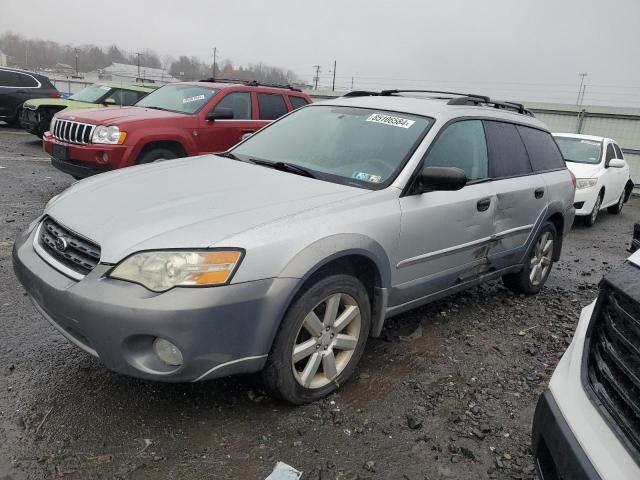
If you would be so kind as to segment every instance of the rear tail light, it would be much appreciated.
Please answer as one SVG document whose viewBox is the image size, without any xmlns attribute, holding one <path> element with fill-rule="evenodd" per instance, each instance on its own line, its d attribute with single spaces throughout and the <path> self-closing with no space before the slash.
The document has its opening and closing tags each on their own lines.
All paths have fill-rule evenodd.
<svg viewBox="0 0 640 480">
<path fill-rule="evenodd" d="M 56 91 L 51 91 L 49 95 L 51 98 L 60 98 L 61 95 L 60 92 Z"/>
<path fill-rule="evenodd" d="M 576 177 L 571 170 L 569 170 L 571 177 L 574 188 L 574 190 L 576 189 L 577 183 Z"/>
</svg>

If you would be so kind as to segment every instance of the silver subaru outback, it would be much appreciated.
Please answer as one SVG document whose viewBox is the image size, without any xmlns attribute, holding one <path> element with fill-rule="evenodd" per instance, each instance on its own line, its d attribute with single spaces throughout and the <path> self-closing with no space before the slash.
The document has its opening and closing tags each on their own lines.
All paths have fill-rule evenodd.
<svg viewBox="0 0 640 480">
<path fill-rule="evenodd" d="M 353 374 L 369 336 L 378 336 L 389 317 L 500 276 L 512 291 L 531 295 L 542 289 L 573 220 L 574 183 L 549 129 L 521 105 L 476 95 L 395 91 L 355 92 L 337 99 L 304 107 L 278 120 L 225 153 L 138 166 L 85 179 L 50 200 L 43 213 L 16 240 L 13 253 L 15 272 L 38 310 L 65 337 L 115 371 L 142 378 L 174 382 L 195 381 L 261 370 L 268 391 L 296 405 L 313 401 L 333 392 Z"/>
</svg>

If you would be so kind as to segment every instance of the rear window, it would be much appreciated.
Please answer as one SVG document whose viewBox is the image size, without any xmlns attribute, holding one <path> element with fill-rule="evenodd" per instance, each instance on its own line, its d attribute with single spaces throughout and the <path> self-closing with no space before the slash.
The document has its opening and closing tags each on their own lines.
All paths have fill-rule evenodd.
<svg viewBox="0 0 640 480">
<path fill-rule="evenodd" d="M 308 104 L 306 100 L 302 97 L 294 96 L 289 96 L 289 99 L 294 110 L 295 109 L 300 108 L 305 106 Z"/>
<path fill-rule="evenodd" d="M 566 167 L 563 157 L 558 147 L 551 134 L 537 129 L 521 126 L 516 126 L 519 132 L 527 150 L 532 167 L 536 171 L 542 171 L 558 169 Z"/>
<path fill-rule="evenodd" d="M 511 177 L 532 174 L 532 168 L 523 142 L 515 126 L 509 123 L 494 121 L 485 121 L 485 128 L 487 136 L 487 144 L 490 162 L 490 176 L 494 178 Z"/>
<path fill-rule="evenodd" d="M 19 87 L 23 86 L 21 79 L 21 75 L 15 72 L 8 71 L 4 70 L 0 70 L 0 86 L 9 87 Z"/>
<path fill-rule="evenodd" d="M 270 94 L 260 93 L 257 94 L 259 107 L 259 118 L 262 120 L 274 120 L 282 116 L 287 113 L 287 108 L 283 96 L 279 94 Z"/>
</svg>

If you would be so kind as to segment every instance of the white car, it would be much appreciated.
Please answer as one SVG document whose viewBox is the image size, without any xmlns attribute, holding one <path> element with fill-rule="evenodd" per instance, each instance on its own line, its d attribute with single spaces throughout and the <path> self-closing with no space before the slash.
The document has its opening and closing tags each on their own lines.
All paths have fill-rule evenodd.
<svg viewBox="0 0 640 480">
<path fill-rule="evenodd" d="M 567 166 L 577 179 L 574 205 L 576 210 L 576 216 L 583 216 L 586 226 L 593 226 L 600 210 L 608 208 L 609 213 L 619 214 L 632 192 L 634 185 L 630 178 L 630 169 L 620 148 L 613 139 L 587 135 L 563 133 L 553 133 L 565 159 Z"/>
<path fill-rule="evenodd" d="M 551 379 L 548 390 L 540 397 L 534 417 L 532 447 L 541 480 L 564 479 L 597 480 L 640 480 L 640 252 L 636 252 L 618 269 L 606 275 L 601 283 L 598 299 L 583 309 L 573 340 L 558 365 Z"/>
</svg>

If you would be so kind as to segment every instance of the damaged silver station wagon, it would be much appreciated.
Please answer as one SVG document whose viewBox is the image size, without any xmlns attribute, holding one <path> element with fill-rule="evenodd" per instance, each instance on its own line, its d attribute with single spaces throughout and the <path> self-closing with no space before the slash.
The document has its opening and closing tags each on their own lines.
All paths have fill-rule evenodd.
<svg viewBox="0 0 640 480">
<path fill-rule="evenodd" d="M 80 181 L 50 201 L 44 211 L 14 243 L 14 270 L 40 312 L 71 342 L 93 355 L 115 372 L 158 381 L 197 381 L 260 370 L 271 394 L 297 404 L 314 401 L 337 389 L 353 374 L 369 336 L 379 336 L 386 318 L 497 277 L 516 293 L 534 294 L 543 287 L 574 218 L 574 181 L 548 128 L 521 105 L 477 95 L 395 91 L 353 92 L 335 100 L 309 105 L 281 118 L 224 154 L 180 159 L 133 167 Z"/>
</svg>

